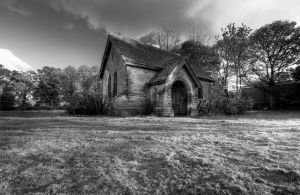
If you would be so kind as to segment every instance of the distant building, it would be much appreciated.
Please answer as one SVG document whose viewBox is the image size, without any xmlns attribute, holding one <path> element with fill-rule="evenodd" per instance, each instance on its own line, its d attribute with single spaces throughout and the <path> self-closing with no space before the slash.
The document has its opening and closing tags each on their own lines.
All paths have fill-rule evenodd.
<svg viewBox="0 0 300 195">
<path fill-rule="evenodd" d="M 197 109 L 197 98 L 204 98 L 210 102 L 211 96 L 211 90 L 212 78 L 198 65 L 189 64 L 183 57 L 152 46 L 146 45 L 134 40 L 127 38 L 121 38 L 109 35 L 107 41 L 100 69 L 100 78 L 102 82 L 104 101 L 111 101 L 113 106 L 113 113 L 120 115 L 132 115 L 143 114 L 147 112 L 151 112 L 156 115 L 163 116 L 194 116 L 198 114 Z"/>
<path fill-rule="evenodd" d="M 275 107 L 278 109 L 300 109 L 300 81 L 289 81 L 281 83 L 275 86 Z M 242 96 L 245 97 L 251 97 L 255 102 L 255 107 L 259 109 L 262 108 L 268 107 L 269 103 L 269 94 L 266 92 L 256 88 L 250 87 L 245 87 L 243 88 L 242 89 Z"/>
</svg>

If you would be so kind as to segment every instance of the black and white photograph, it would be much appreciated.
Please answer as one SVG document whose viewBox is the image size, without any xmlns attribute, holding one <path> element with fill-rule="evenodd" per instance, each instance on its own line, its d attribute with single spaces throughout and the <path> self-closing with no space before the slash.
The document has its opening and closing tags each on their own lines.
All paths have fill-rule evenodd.
<svg viewBox="0 0 300 195">
<path fill-rule="evenodd" d="M 71 195 L 76 194 L 127 195 L 300 195 L 300 0 L 0 0 L 0 195 Z"/>
</svg>

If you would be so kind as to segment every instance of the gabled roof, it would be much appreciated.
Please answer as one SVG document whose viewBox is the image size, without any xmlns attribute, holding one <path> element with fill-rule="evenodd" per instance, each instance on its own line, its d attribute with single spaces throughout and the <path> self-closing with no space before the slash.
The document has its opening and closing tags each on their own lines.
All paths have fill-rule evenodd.
<svg viewBox="0 0 300 195">
<path fill-rule="evenodd" d="M 147 83 L 151 85 L 153 84 L 162 82 L 166 80 L 168 76 L 169 76 L 176 66 L 182 64 L 182 58 L 174 58 L 165 63 L 165 68 L 159 72 L 155 74 L 152 78 L 152 79 Z"/>
<path fill-rule="evenodd" d="M 127 38 L 112 36 L 114 35 L 109 35 L 104 53 L 100 70 L 100 79 L 103 75 L 106 64 L 106 58 L 108 58 L 108 53 L 111 46 L 115 49 L 122 58 L 126 65 L 139 66 L 145 68 L 161 71 L 165 69 L 168 63 L 166 63 L 171 61 L 176 64 L 181 63 L 182 60 L 186 60 L 183 57 L 177 54 L 171 53 L 165 50 L 161 49 L 148 45 L 143 44 L 135 40 Z M 207 72 L 203 71 L 199 66 L 189 64 L 196 76 L 201 80 L 213 81 Z M 169 71 L 165 70 L 163 74 Z"/>
<path fill-rule="evenodd" d="M 198 79 L 191 67 L 189 63 L 183 58 L 182 57 L 179 57 L 172 59 L 165 63 L 165 68 L 153 76 L 153 77 L 148 83 L 148 85 L 153 85 L 165 82 L 168 77 L 175 68 L 176 66 L 181 65 L 186 68 L 187 71 L 194 83 L 199 87 L 201 87 L 201 84 L 200 84 Z"/>
</svg>

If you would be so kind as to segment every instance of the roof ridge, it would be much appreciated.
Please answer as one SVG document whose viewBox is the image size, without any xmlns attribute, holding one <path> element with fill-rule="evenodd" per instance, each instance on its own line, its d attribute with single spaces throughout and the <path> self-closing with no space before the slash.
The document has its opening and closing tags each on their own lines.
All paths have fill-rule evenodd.
<svg viewBox="0 0 300 195">
<path fill-rule="evenodd" d="M 174 53 L 164 49 L 152 46 L 152 45 L 142 43 L 141 41 L 137 40 L 127 36 L 120 35 L 120 36 L 113 34 L 109 34 L 109 36 L 132 45 L 130 42 L 134 42 L 139 44 L 145 47 L 147 47 L 155 50 L 160 51 L 167 54 L 177 56 L 181 54 Z"/>
<path fill-rule="evenodd" d="M 208 73 L 204 71 L 198 66 L 191 63 L 183 56 L 177 53 L 168 51 L 151 45 L 145 44 L 137 40 L 124 36 L 112 34 L 108 34 L 108 40 L 113 44 L 114 49 L 118 52 L 119 55 L 126 57 L 126 59 L 123 59 L 125 63 L 129 63 L 137 65 L 143 65 L 144 68 L 151 67 L 157 68 L 158 69 L 163 70 L 167 67 L 171 68 L 170 64 L 175 63 L 175 64 L 182 63 L 189 63 L 195 73 L 199 77 L 204 78 L 211 79 Z"/>
</svg>

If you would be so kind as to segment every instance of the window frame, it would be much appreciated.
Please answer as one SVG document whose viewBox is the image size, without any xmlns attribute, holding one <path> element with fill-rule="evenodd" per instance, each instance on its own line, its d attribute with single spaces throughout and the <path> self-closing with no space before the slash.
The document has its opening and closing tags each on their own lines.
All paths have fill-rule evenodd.
<svg viewBox="0 0 300 195">
<path fill-rule="evenodd" d="M 117 96 L 117 79 L 118 75 L 117 77 L 117 72 L 114 72 L 113 88 L 113 97 Z"/>
<path fill-rule="evenodd" d="M 107 89 L 108 93 L 108 97 L 111 97 L 111 76 L 109 73 L 108 78 L 108 84 Z"/>
<path fill-rule="evenodd" d="M 203 99 L 203 88 L 201 87 L 202 88 L 198 87 L 198 92 L 197 96 L 199 100 L 200 98 Z"/>
</svg>

